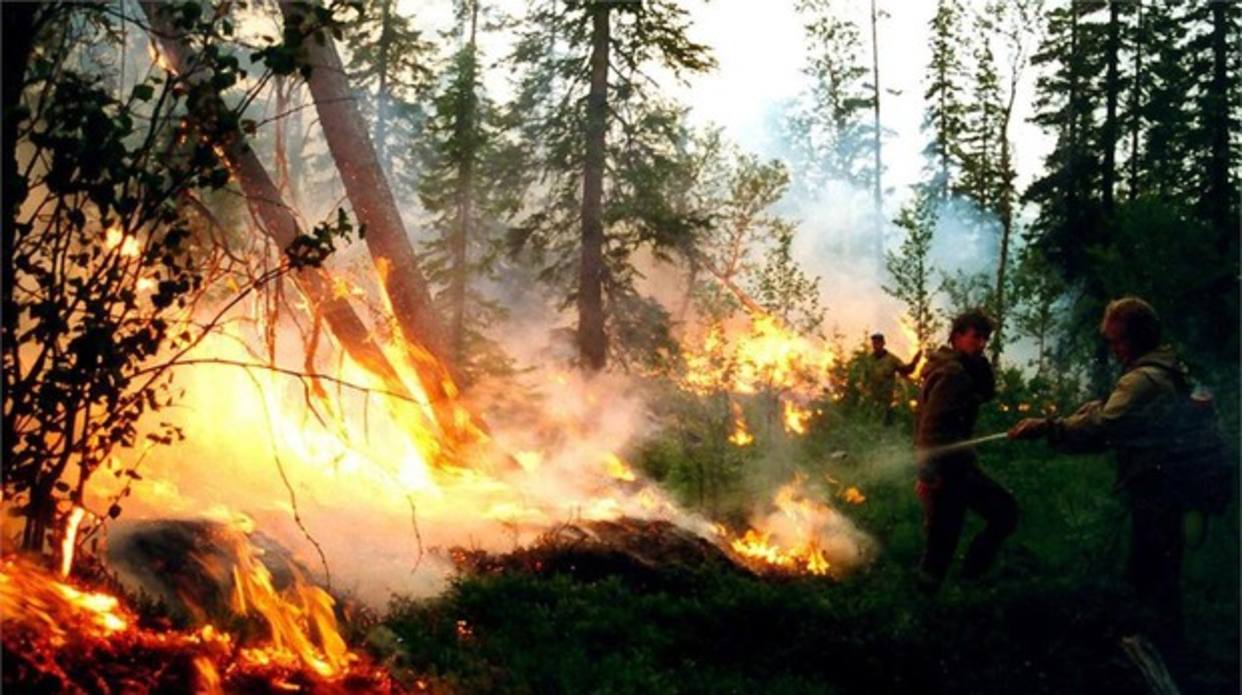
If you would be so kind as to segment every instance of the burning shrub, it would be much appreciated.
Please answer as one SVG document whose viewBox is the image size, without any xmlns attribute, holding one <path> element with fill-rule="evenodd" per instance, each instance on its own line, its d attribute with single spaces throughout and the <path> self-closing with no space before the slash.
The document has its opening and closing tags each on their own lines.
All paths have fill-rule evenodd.
<svg viewBox="0 0 1242 695">
<path fill-rule="evenodd" d="M 113 594 L 83 588 L 61 581 L 33 562 L 12 556 L 0 562 L 0 605 L 5 617 L 3 634 L 4 686 L 29 691 L 66 692 L 168 692 L 192 690 L 203 693 L 296 691 L 317 693 L 374 692 L 386 693 L 405 690 L 384 671 L 361 656 L 343 651 L 336 665 L 292 657 L 287 645 L 277 635 L 268 641 L 243 643 L 210 624 L 188 631 L 157 630 L 139 625 L 138 617 Z"/>
<path fill-rule="evenodd" d="M 212 79 L 192 79 L 154 70 L 120 98 L 107 85 L 105 67 L 91 59 L 90 46 L 109 41 L 117 21 L 103 5 L 68 3 L 41 5 L 32 15 L 33 47 L 28 65 L 5 66 L 15 80 L 25 80 L 12 105 L 22 168 L 17 199 L 6 202 L 3 328 L 5 499 L 25 520 L 22 547 L 42 553 L 49 533 L 83 505 L 85 486 L 117 449 L 168 444 L 182 437 L 180 428 L 166 422 L 140 439 L 139 420 L 175 401 L 170 368 L 217 325 L 220 315 L 205 322 L 194 311 L 218 281 L 228 280 L 233 288 L 226 308 L 295 265 L 321 261 L 336 231 L 349 226 L 345 219 L 298 240 L 293 258 L 255 276 L 239 264 L 213 227 L 215 220 L 196 196 L 225 188 L 231 177 L 221 152 L 254 126 L 241 120 L 241 109 L 253 95 L 243 92 L 237 109 L 222 107 L 221 95 L 247 77 L 237 58 L 221 48 L 234 31 L 224 10 L 205 16 L 194 2 L 177 9 L 178 26 L 203 49 L 200 65 Z M 98 514 L 115 518 L 120 512 L 119 497 Z M 136 481 L 138 472 L 116 466 L 114 473 Z M 71 554 L 72 541 L 61 552 Z"/>
</svg>

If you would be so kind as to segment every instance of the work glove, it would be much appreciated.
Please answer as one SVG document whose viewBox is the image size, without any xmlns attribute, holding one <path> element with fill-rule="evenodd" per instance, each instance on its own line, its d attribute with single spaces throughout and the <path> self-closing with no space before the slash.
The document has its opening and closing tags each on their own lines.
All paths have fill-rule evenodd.
<svg viewBox="0 0 1242 695">
<path fill-rule="evenodd" d="M 1007 431 L 1007 435 L 1009 439 L 1035 439 L 1043 437 L 1047 435 L 1051 428 L 1051 420 L 1046 418 L 1025 418 L 1017 423 Z"/>
</svg>

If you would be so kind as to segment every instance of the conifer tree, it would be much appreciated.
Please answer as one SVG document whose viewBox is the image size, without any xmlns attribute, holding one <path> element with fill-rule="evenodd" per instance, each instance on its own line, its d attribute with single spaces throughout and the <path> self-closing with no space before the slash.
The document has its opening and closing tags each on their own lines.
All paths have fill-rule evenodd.
<svg viewBox="0 0 1242 695">
<path fill-rule="evenodd" d="M 907 317 L 917 336 L 920 345 L 928 344 L 941 323 L 934 310 L 935 289 L 932 285 L 931 247 L 938 221 L 937 203 L 935 198 L 927 189 L 918 189 L 914 198 L 902 207 L 894 223 L 905 231 L 906 235 L 896 253 L 886 253 L 886 267 L 891 283 L 884 286 L 884 291 L 905 304 Z"/>
<path fill-rule="evenodd" d="M 409 187 L 398 182 L 411 180 L 418 161 L 411 146 L 419 134 L 425 114 L 422 103 L 432 84 L 431 64 L 434 47 L 415 26 L 412 17 L 398 13 L 396 0 L 364 0 L 359 18 L 345 26 L 345 41 L 350 58 L 346 67 L 350 81 L 359 95 L 359 108 L 370 126 L 377 157 L 391 181 L 397 184 L 398 196 L 412 193 Z"/>
<path fill-rule="evenodd" d="M 965 66 L 959 54 L 965 41 L 961 29 L 963 13 L 959 0 L 940 0 L 935 14 L 930 24 L 932 57 L 926 70 L 924 99 L 927 105 L 922 128 L 933 136 L 923 151 L 930 176 L 928 184 L 932 193 L 943 199 L 954 189 L 962 166 L 963 146 L 958 140 L 964 129 L 967 109 L 965 89 Z"/>
<path fill-rule="evenodd" d="M 791 138 L 795 141 L 796 157 L 795 179 L 804 181 L 811 191 L 821 191 L 825 182 L 832 179 L 848 181 L 860 186 L 869 186 L 874 174 L 872 163 L 872 124 L 868 122 L 868 113 L 873 107 L 868 81 L 868 69 L 864 61 L 861 33 L 857 25 L 842 14 L 841 9 L 828 0 L 799 0 L 798 10 L 805 18 L 804 33 L 808 46 L 808 62 L 803 71 L 810 81 L 810 86 L 791 122 Z"/>
<path fill-rule="evenodd" d="M 535 156 L 535 168 L 541 178 L 539 199 L 532 202 L 532 211 L 514 235 L 515 246 L 531 248 L 544 263 L 544 277 L 568 291 L 568 301 L 577 305 L 577 346 L 582 365 L 596 371 L 606 366 L 609 349 L 608 324 L 630 336 L 642 333 L 638 326 L 624 321 L 657 315 L 633 289 L 635 272 L 628 258 L 639 246 L 668 246 L 693 229 L 671 216 L 669 205 L 657 193 L 659 183 L 668 179 L 677 159 L 675 150 L 684 139 L 680 112 L 654 91 L 650 68 L 658 66 L 678 77 L 714 66 L 708 48 L 689 39 L 687 13 L 671 0 L 573 0 L 562 3 L 532 2 L 512 60 L 520 75 L 514 110 L 521 115 L 526 143 Z"/>
<path fill-rule="evenodd" d="M 522 158 L 498 107 L 485 94 L 481 79 L 481 58 L 477 42 L 479 14 L 478 2 L 469 2 L 459 30 L 465 37 L 460 49 L 450 58 L 440 79 L 441 87 L 433 98 L 420 153 L 420 172 L 415 186 L 424 209 L 431 214 L 435 237 L 425 245 L 422 262 L 435 289 L 435 301 L 447 322 L 449 352 L 466 380 L 477 377 L 480 372 L 504 367 L 506 361 L 501 350 L 486 335 L 484 330 L 503 316 L 503 310 L 477 287 L 481 280 L 494 276 L 502 252 L 504 224 L 518 212 L 527 180 L 522 174 Z"/>
<path fill-rule="evenodd" d="M 1089 273 L 1086 248 L 1104 239 L 1101 223 L 1099 186 L 1101 163 L 1097 144 L 1098 122 L 1092 105 L 1099 103 L 1099 77 L 1102 67 L 1099 50 L 1100 24 L 1090 21 L 1089 15 L 1101 7 L 1098 3 L 1072 2 L 1051 10 L 1047 16 L 1046 39 L 1032 59 L 1036 65 L 1046 66 L 1046 71 L 1037 79 L 1034 121 L 1056 133 L 1056 145 L 1046 159 L 1044 175 L 1036 180 L 1027 191 L 1027 197 L 1039 206 L 1036 229 L 1052 260 L 1064 268 L 1067 278 L 1082 279 Z"/>
</svg>

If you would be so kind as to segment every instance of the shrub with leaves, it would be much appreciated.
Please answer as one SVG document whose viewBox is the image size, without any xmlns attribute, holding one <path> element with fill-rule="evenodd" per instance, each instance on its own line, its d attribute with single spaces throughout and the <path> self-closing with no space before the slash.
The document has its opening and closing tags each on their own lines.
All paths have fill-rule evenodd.
<svg viewBox="0 0 1242 695">
<path fill-rule="evenodd" d="M 230 179 L 222 147 L 253 128 L 241 116 L 250 97 L 262 80 L 249 82 L 239 60 L 224 49 L 234 30 L 224 8 L 209 14 L 196 2 L 173 8 L 176 25 L 196 51 L 207 79 L 177 77 L 154 66 L 123 97 L 113 93 L 113 73 L 77 48 L 124 38 L 116 19 L 99 4 L 47 4 L 34 12 L 32 26 L 39 28 L 26 65 L 6 65 L 7 79 L 24 80 L 14 103 L 6 103 L 6 117 L 17 117 L 15 158 L 22 196 L 6 209 L 5 290 L 3 346 L 5 497 L 25 519 L 22 547 L 39 552 L 70 506 L 82 504 L 87 483 L 122 448 L 172 443 L 183 435 L 168 422 L 151 429 L 144 418 L 174 402 L 171 368 L 213 328 L 220 315 L 202 322 L 199 310 L 213 281 L 227 273 L 230 256 L 204 227 L 198 193 L 226 188 Z M 350 230 L 344 217 L 299 240 L 287 261 L 225 300 L 226 309 L 255 287 L 296 266 L 319 263 L 332 249 L 332 238 Z M 122 508 L 115 502 L 100 514 L 116 517 Z M 222 107 L 221 92 L 238 107 Z M 132 468 L 115 474 L 139 477 Z"/>
</svg>

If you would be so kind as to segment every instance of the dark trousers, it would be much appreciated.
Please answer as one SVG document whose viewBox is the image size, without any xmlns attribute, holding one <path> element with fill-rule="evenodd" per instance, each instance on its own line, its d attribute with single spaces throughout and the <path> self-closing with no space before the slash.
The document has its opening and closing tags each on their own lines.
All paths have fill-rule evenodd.
<svg viewBox="0 0 1242 695">
<path fill-rule="evenodd" d="M 1183 522 L 1184 510 L 1173 500 L 1160 480 L 1144 481 L 1132 486 L 1130 500 L 1131 524 L 1130 545 L 1127 563 L 1127 577 L 1135 589 L 1138 598 L 1151 620 L 1152 639 L 1160 646 L 1176 644 L 1181 641 L 1183 632 L 1180 581 L 1182 559 L 1184 551 Z"/>
<path fill-rule="evenodd" d="M 995 559 L 1003 541 L 1016 530 L 1018 518 L 1018 506 L 1013 496 L 974 465 L 951 477 L 944 477 L 933 483 L 920 482 L 916 489 L 923 506 L 926 547 L 921 564 L 922 571 L 938 582 L 943 579 L 953 558 L 962 530 L 967 509 L 982 515 L 987 525 L 972 541 L 965 559 L 962 572 L 963 577 L 974 578 L 985 572 Z"/>
</svg>

